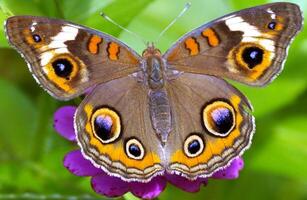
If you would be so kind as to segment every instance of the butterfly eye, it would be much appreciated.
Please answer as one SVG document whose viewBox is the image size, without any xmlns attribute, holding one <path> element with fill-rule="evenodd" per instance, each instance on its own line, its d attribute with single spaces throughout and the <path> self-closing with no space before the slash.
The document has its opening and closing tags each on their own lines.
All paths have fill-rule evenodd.
<svg viewBox="0 0 307 200">
<path fill-rule="evenodd" d="M 96 110 L 92 116 L 91 120 L 91 124 L 93 132 L 94 132 L 94 136 L 103 143 L 110 143 L 116 140 L 120 135 L 121 129 L 120 118 L 118 114 L 113 110 L 109 108 L 101 108 L 97 110 Z"/>
<path fill-rule="evenodd" d="M 234 129 L 235 125 L 235 113 L 233 108 L 230 104 L 223 101 L 218 100 L 206 105 L 206 106 L 203 110 L 203 122 L 205 127 L 209 132 L 215 136 L 221 137 L 225 137 Z"/>
<path fill-rule="evenodd" d="M 189 157 L 195 157 L 199 155 L 203 152 L 205 146 L 203 140 L 199 135 L 195 134 L 188 136 L 184 143 L 184 150 L 185 154 Z"/>
<path fill-rule="evenodd" d="M 145 155 L 145 151 L 141 142 L 134 138 L 133 138 L 126 140 L 125 148 L 127 156 L 133 159 L 139 160 L 143 159 L 144 155 Z"/>
</svg>

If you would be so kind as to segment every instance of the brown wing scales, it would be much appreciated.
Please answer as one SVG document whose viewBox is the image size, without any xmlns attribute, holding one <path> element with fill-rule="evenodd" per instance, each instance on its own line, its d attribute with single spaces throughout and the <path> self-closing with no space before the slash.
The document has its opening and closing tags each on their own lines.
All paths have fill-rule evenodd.
<svg viewBox="0 0 307 200">
<path fill-rule="evenodd" d="M 41 17 L 25 16 L 15 16 L 8 19 L 5 26 L 7 36 L 10 42 L 24 57 L 29 64 L 30 69 L 36 79 L 50 94 L 59 99 L 68 100 L 83 93 L 86 89 L 95 85 L 128 75 L 139 70 L 139 64 L 141 57 L 134 51 L 118 40 L 106 34 L 78 25 L 66 21 Z"/>
<path fill-rule="evenodd" d="M 278 73 L 282 70 L 282 64 L 286 57 L 288 46 L 294 36 L 301 30 L 303 18 L 300 9 L 297 5 L 290 3 L 273 3 L 247 9 L 227 15 L 202 26 L 185 35 L 167 51 L 163 57 L 166 59 L 169 68 L 192 73 L 213 75 L 225 78 L 229 78 L 249 85 L 262 86 L 267 84 L 275 78 Z"/>
</svg>

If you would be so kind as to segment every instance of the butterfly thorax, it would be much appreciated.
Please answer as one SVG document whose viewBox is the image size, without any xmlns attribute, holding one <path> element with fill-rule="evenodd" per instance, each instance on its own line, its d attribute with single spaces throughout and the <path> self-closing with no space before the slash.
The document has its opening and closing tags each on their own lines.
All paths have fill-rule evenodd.
<svg viewBox="0 0 307 200">
<path fill-rule="evenodd" d="M 149 88 L 148 99 L 149 99 L 149 103 L 150 117 L 153 129 L 156 131 L 157 135 L 163 144 L 166 143 L 169 134 L 171 130 L 171 110 L 168 97 L 167 92 L 165 88 L 165 65 L 162 58 L 160 50 L 155 48 L 153 45 L 147 48 L 143 53 L 144 65 L 144 81 Z"/>
<path fill-rule="evenodd" d="M 165 83 L 164 78 L 164 73 L 165 67 L 162 58 L 160 50 L 155 48 L 154 46 L 148 46 L 148 48 L 143 52 L 144 64 L 144 68 L 145 78 L 148 85 L 150 89 L 154 90 L 158 90 L 163 88 Z"/>
</svg>

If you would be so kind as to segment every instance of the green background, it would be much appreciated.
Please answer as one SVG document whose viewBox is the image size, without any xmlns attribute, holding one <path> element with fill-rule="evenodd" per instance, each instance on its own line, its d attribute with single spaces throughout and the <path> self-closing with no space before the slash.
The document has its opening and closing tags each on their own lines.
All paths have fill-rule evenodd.
<svg viewBox="0 0 307 200">
<path fill-rule="evenodd" d="M 306 62 L 307 50 L 307 32 L 303 30 L 294 41 L 289 51 L 289 55 L 283 73 L 271 84 L 264 88 L 253 88 L 235 83 L 248 97 L 254 105 L 257 128 L 251 148 L 244 154 L 245 166 L 238 180 L 210 180 L 208 187 L 203 187 L 199 193 L 187 193 L 169 185 L 158 199 L 282 199 L 307 199 L 307 66 Z M 56 199 L 99 199 L 104 198 L 95 194 L 90 187 L 89 178 L 76 177 L 68 172 L 62 165 L 63 156 L 69 151 L 77 148 L 77 146 L 65 140 L 54 131 L 52 127 L 53 114 L 58 107 L 67 104 L 76 104 L 80 99 L 69 102 L 60 102 L 53 99 L 37 85 L 28 70 L 26 64 L 16 51 L 9 47 L 1 25 L 0 36 L 0 199 L 7 199 L 12 196 L 21 199 L 33 199 L 37 198 Z M 117 22 L 150 41 L 154 41 L 161 31 L 183 8 L 187 0 L 57 0 L 0 0 L 0 21 L 4 21 L 9 15 L 17 15 L 26 14 L 62 18 L 97 29 L 115 36 L 125 42 L 140 53 L 145 48 L 143 43 L 100 17 L 98 12 L 103 11 Z M 163 52 L 183 34 L 196 27 L 215 18 L 236 10 L 269 2 L 264 0 L 191 0 L 192 6 L 188 12 L 165 34 L 157 45 Z M 291 1 L 299 4 L 307 16 L 307 0 L 302 0 Z M 135 198 L 129 194 L 122 197 L 126 199 Z"/>
</svg>

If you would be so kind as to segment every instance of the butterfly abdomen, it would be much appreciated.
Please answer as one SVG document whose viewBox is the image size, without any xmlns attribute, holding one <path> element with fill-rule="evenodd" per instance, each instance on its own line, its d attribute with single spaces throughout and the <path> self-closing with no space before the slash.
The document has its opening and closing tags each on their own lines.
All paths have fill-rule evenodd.
<svg viewBox="0 0 307 200">
<path fill-rule="evenodd" d="M 167 141 L 168 135 L 171 130 L 171 111 L 169 101 L 166 90 L 164 89 L 160 89 L 162 90 L 154 90 L 150 91 L 148 95 L 149 99 L 150 113 L 150 117 L 153 128 L 159 137 L 162 142 L 164 143 Z"/>
<path fill-rule="evenodd" d="M 145 66 L 144 75 L 146 84 L 149 88 L 148 99 L 149 97 L 149 102 L 150 118 L 152 127 L 155 131 L 157 135 L 162 143 L 163 146 L 167 141 L 168 135 L 171 130 L 171 112 L 169 100 L 167 94 L 165 87 L 165 62 L 163 62 L 161 54 L 159 49 L 156 49 L 153 45 L 149 45 L 143 53 L 143 57 L 145 61 Z"/>
</svg>

